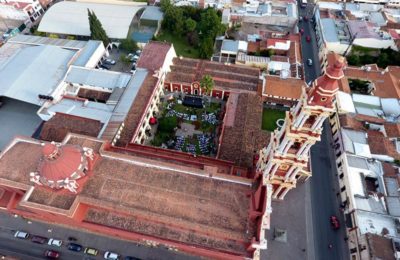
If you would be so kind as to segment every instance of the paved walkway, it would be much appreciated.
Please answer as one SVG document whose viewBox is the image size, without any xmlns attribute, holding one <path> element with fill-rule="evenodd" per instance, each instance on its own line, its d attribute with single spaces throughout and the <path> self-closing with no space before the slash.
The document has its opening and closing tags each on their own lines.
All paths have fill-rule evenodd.
<svg viewBox="0 0 400 260">
<path fill-rule="evenodd" d="M 313 238 L 311 214 L 310 209 L 311 207 L 309 182 L 303 184 L 299 183 L 297 188 L 290 191 L 286 196 L 284 201 L 273 201 L 272 204 L 271 229 L 267 233 L 268 245 L 268 249 L 262 252 L 262 259 L 280 260 L 281 259 L 297 259 L 295 260 L 309 259 L 314 260 Z M 275 228 L 286 230 L 287 236 L 287 243 L 277 241 L 273 238 Z"/>
<path fill-rule="evenodd" d="M 195 125 L 187 123 L 181 123 L 181 128 L 176 131 L 176 136 L 182 136 L 186 138 L 187 137 L 191 137 L 195 134 L 203 134 L 203 132 L 198 130 L 195 130 Z"/>
</svg>

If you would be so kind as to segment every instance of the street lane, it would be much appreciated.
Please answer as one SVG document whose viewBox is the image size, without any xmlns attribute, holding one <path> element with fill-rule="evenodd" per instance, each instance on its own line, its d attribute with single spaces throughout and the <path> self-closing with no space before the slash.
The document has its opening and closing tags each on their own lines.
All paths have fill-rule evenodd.
<svg viewBox="0 0 400 260">
<path fill-rule="evenodd" d="M 0 210 L 0 255 L 9 255 L 18 257 L 29 260 L 44 259 L 43 255 L 46 249 L 52 249 L 61 252 L 61 259 L 68 260 L 95 259 L 103 259 L 104 252 L 108 250 L 127 256 L 133 256 L 145 260 L 161 259 L 176 260 L 196 260 L 201 258 L 170 250 L 163 246 L 148 246 L 110 236 L 102 235 L 95 233 L 82 231 L 70 226 L 51 224 L 25 219 L 21 217 L 16 217 Z M 28 240 L 14 238 L 14 234 L 16 230 L 26 231 L 32 235 L 38 235 L 50 238 L 55 238 L 63 240 L 63 244 L 60 248 L 46 245 L 36 244 Z M 99 253 L 97 257 L 89 257 L 82 252 L 74 252 L 67 249 L 68 237 L 74 237 L 77 239 L 76 243 L 86 247 L 92 247 L 98 249 Z"/>
<path fill-rule="evenodd" d="M 310 184 L 314 238 L 315 254 L 315 259 L 334 260 L 345 260 L 349 259 L 349 253 L 345 239 L 345 228 L 343 216 L 339 210 L 339 201 L 335 194 L 339 191 L 339 184 L 336 176 L 337 172 L 335 162 L 334 152 L 331 145 L 332 139 L 331 128 L 327 119 L 324 124 L 324 129 L 321 137 L 321 141 L 316 143 L 311 150 L 312 176 Z M 308 4 L 307 8 L 299 8 L 299 16 L 308 17 L 308 21 L 299 22 L 299 31 L 302 27 L 304 31 L 301 42 L 302 46 L 302 51 L 305 73 L 305 81 L 309 83 L 315 80 L 321 73 L 320 65 L 318 57 L 318 50 L 315 32 L 313 24 L 311 20 L 313 14 L 314 4 Z M 342 227 L 338 230 L 333 230 L 330 224 L 330 215 L 338 216 Z M 307 59 L 311 58 L 313 62 L 312 66 L 307 66 Z M 306 42 L 306 36 L 310 36 L 311 42 Z M 327 246 L 332 245 L 332 250 Z"/>
</svg>

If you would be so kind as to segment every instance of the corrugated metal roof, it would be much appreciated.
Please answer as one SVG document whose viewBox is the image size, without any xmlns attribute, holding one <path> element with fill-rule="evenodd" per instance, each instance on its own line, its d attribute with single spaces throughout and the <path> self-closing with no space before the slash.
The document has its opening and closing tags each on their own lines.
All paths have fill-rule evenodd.
<svg viewBox="0 0 400 260">
<path fill-rule="evenodd" d="M 352 167 L 356 168 L 361 169 L 369 170 L 368 164 L 366 159 L 358 157 L 348 155 L 347 158 L 349 166 Z"/>
<path fill-rule="evenodd" d="M 101 41 L 99 41 L 89 40 L 84 48 L 79 52 L 79 56 L 78 57 L 73 64 L 73 65 L 80 66 L 84 67 L 92 56 L 95 51 L 99 48 L 99 46 L 103 44 Z"/>
<path fill-rule="evenodd" d="M 399 217 L 400 217 L 400 197 L 386 197 L 387 204 L 389 213 L 394 216 Z"/>
<path fill-rule="evenodd" d="M 109 37 L 115 39 L 124 39 L 127 37 L 130 25 L 136 13 L 141 9 L 146 7 L 146 5 L 131 5 L 109 4 L 97 3 L 81 2 L 63 1 L 55 4 L 45 13 L 40 23 L 38 30 L 42 32 L 63 34 L 70 35 L 90 36 L 90 30 L 88 16 L 88 9 L 93 11 L 101 22 L 104 29 Z"/>
<path fill-rule="evenodd" d="M 9 43 L 18 43 L 36 45 L 51 45 L 65 48 L 78 50 L 83 48 L 89 43 L 86 41 L 71 40 L 65 39 L 57 39 L 46 37 L 37 36 L 31 35 L 27 35 L 19 34 L 8 40 Z"/>
<path fill-rule="evenodd" d="M 339 42 L 339 38 L 338 38 L 336 30 L 336 26 L 334 20 L 329 18 L 323 18 L 325 19 L 321 19 L 322 26 L 322 30 L 324 38 L 327 42 Z"/>
<path fill-rule="evenodd" d="M 39 94 L 49 95 L 54 90 L 61 81 L 67 70 L 68 63 L 76 52 L 53 46 L 29 46 L 29 47 L 18 49 L 12 57 L 0 65 L 0 96 L 5 96 L 33 104 L 40 105 Z M 0 47 L 0 54 L 3 50 Z"/>
<path fill-rule="evenodd" d="M 93 102 L 87 101 L 86 103 L 81 100 L 75 100 L 67 98 L 63 98 L 61 101 L 48 108 L 47 110 L 52 113 L 60 112 L 61 113 L 97 120 L 103 123 L 107 123 L 112 114 L 112 110 L 114 106 L 107 105 L 103 103 Z"/>
<path fill-rule="evenodd" d="M 120 99 L 120 100 L 114 110 L 113 113 L 112 119 L 109 121 L 124 121 L 125 118 L 138 92 L 148 73 L 147 69 L 138 68 L 125 89 L 125 91 Z"/>
<path fill-rule="evenodd" d="M 147 6 L 145 10 L 140 18 L 140 20 L 153 20 L 158 21 L 162 20 L 163 16 L 163 14 L 159 7 L 151 6 Z"/>
<path fill-rule="evenodd" d="M 112 89 L 115 88 L 121 88 L 126 87 L 128 83 L 131 78 L 131 74 L 117 72 L 104 70 L 92 69 L 72 66 L 68 73 L 66 77 L 65 81 L 69 83 L 74 83 L 92 86 Z"/>
</svg>

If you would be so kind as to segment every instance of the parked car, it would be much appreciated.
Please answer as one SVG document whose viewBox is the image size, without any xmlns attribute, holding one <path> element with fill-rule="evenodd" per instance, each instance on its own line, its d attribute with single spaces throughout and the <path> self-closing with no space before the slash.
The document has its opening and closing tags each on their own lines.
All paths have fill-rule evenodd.
<svg viewBox="0 0 400 260">
<path fill-rule="evenodd" d="M 333 215 L 331 216 L 330 217 L 330 221 L 332 228 L 336 230 L 340 228 L 340 223 L 337 217 Z"/>
<path fill-rule="evenodd" d="M 101 68 L 108 70 L 109 70 L 112 68 L 110 67 L 109 66 L 105 64 L 101 64 L 100 67 Z"/>
<path fill-rule="evenodd" d="M 299 18 L 299 22 L 302 22 L 303 21 L 303 17 L 301 15 Z"/>
<path fill-rule="evenodd" d="M 94 248 L 85 248 L 84 253 L 89 255 L 96 256 L 97 256 L 98 252 L 98 250 Z"/>
<path fill-rule="evenodd" d="M 35 243 L 42 244 L 46 243 L 47 242 L 47 238 L 46 237 L 38 236 L 34 235 L 36 236 L 32 236 L 31 241 Z"/>
<path fill-rule="evenodd" d="M 108 58 L 104 60 L 103 63 L 106 64 L 111 65 L 115 65 L 116 63 L 116 61 Z"/>
<path fill-rule="evenodd" d="M 104 255 L 104 259 L 113 260 L 119 260 L 120 255 L 119 255 L 116 253 L 108 251 L 106 251 Z"/>
<path fill-rule="evenodd" d="M 56 251 L 52 250 L 46 250 L 44 254 L 45 257 L 51 259 L 58 259 L 60 255 L 60 253 Z"/>
<path fill-rule="evenodd" d="M 308 58 L 310 59 L 307 59 L 307 64 L 308 66 L 312 66 L 313 62 L 312 63 L 312 59 Z"/>
<path fill-rule="evenodd" d="M 304 29 L 302 27 L 299 31 L 301 35 L 304 33 Z"/>
<path fill-rule="evenodd" d="M 309 42 L 311 41 L 311 37 L 309 36 L 310 35 L 306 36 L 306 41 Z"/>
<path fill-rule="evenodd" d="M 131 256 L 127 256 L 123 259 L 126 260 L 140 260 L 142 259 L 135 257 Z"/>
<path fill-rule="evenodd" d="M 16 231 L 16 234 L 15 232 L 14 237 L 21 239 L 27 239 L 29 237 L 29 233 L 22 231 Z"/>
<path fill-rule="evenodd" d="M 133 59 L 135 55 L 136 54 L 130 53 L 126 56 L 127 60 L 128 58 L 130 62 L 131 60 L 131 62 L 135 60 Z"/>
<path fill-rule="evenodd" d="M 135 54 L 139 56 L 141 55 L 142 51 L 140 49 L 136 51 Z"/>
<path fill-rule="evenodd" d="M 48 245 L 60 247 L 62 244 L 62 240 L 54 239 L 55 238 L 50 238 L 48 242 Z"/>
<path fill-rule="evenodd" d="M 81 251 L 83 247 L 81 245 L 74 243 L 69 243 L 67 247 L 68 249 L 69 250 L 79 252 Z"/>
</svg>

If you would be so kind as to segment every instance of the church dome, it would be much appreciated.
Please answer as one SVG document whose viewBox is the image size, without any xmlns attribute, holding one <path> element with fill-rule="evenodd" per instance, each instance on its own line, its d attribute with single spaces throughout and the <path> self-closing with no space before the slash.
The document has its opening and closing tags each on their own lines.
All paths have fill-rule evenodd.
<svg viewBox="0 0 400 260">
<path fill-rule="evenodd" d="M 42 156 L 38 165 L 37 172 L 31 173 L 31 181 L 41 185 L 44 185 L 56 189 L 66 188 L 73 191 L 76 189 L 76 180 L 77 180 L 85 176 L 88 169 L 88 160 L 92 154 L 92 151 L 87 149 L 85 150 L 81 147 L 77 145 L 64 145 L 53 143 L 47 143 L 43 145 Z"/>
</svg>

